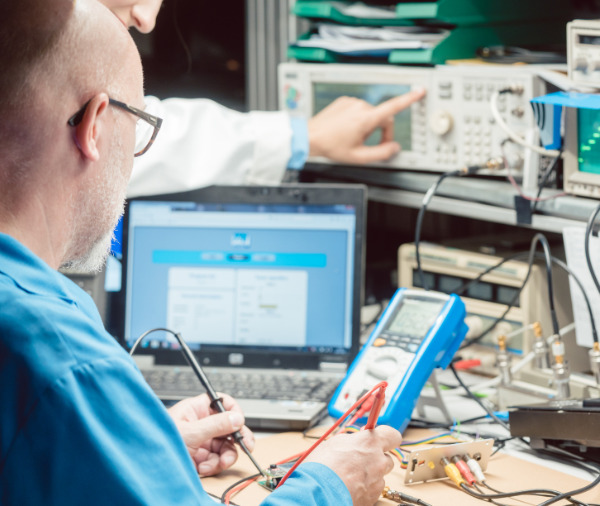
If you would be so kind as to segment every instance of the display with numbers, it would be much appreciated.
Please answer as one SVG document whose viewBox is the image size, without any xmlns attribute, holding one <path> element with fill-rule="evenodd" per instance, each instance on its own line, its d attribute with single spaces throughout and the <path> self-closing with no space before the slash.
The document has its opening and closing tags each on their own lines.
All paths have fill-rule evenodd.
<svg viewBox="0 0 600 506">
<path fill-rule="evenodd" d="M 408 423 L 422 388 L 434 369 L 447 367 L 465 336 L 468 329 L 464 322 L 465 306 L 458 296 L 429 291 L 412 290 L 401 287 L 395 294 L 368 340 L 352 364 L 347 375 L 338 388 L 329 405 L 329 414 L 338 418 L 362 395 L 380 381 L 387 381 L 386 401 L 379 416 L 378 423 L 392 426 L 402 431 Z"/>
</svg>

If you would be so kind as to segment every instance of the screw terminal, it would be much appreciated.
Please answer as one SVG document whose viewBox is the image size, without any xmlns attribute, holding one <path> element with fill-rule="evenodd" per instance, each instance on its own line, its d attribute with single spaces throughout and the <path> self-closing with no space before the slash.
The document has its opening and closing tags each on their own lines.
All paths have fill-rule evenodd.
<svg viewBox="0 0 600 506">
<path fill-rule="evenodd" d="M 499 335 L 497 339 L 500 352 L 501 351 L 506 351 L 506 336 L 504 335 Z"/>
</svg>

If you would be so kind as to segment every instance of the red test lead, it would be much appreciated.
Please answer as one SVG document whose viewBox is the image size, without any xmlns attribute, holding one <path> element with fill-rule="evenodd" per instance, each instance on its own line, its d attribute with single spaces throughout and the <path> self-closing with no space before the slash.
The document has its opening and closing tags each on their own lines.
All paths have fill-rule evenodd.
<svg viewBox="0 0 600 506">
<path fill-rule="evenodd" d="M 385 403 L 385 393 L 387 385 L 387 382 L 382 382 L 381 386 L 374 395 L 374 401 L 366 424 L 364 427 L 365 430 L 372 429 L 376 426 L 379 415 Z"/>
</svg>

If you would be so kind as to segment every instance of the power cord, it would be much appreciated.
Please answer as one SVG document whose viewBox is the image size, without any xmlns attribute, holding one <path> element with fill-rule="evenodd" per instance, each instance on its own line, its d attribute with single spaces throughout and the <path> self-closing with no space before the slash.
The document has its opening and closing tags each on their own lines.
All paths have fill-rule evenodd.
<svg viewBox="0 0 600 506">
<path fill-rule="evenodd" d="M 551 257 L 552 262 L 566 272 L 577 284 L 584 298 L 590 319 L 593 342 L 597 343 L 599 338 L 593 316 L 593 312 L 589 298 L 580 279 L 568 266 L 565 262 L 555 257 Z M 511 301 L 510 301 L 502 315 L 492 322 L 489 327 L 482 332 L 479 336 L 466 340 L 460 348 L 463 349 L 478 342 L 506 317 L 511 308 L 515 305 L 528 279 L 532 265 L 528 265 L 528 273 L 524 281 Z M 456 295 L 462 295 L 471 286 L 476 283 L 480 282 L 483 277 L 490 272 L 500 267 L 505 263 L 512 260 L 517 260 L 528 256 L 528 252 L 521 252 L 505 258 L 496 264 L 479 273 L 477 277 L 471 280 L 455 291 Z M 542 253 L 536 253 L 535 258 L 542 258 Z"/>
<path fill-rule="evenodd" d="M 468 396 L 480 405 L 484 410 L 494 421 L 507 430 L 511 430 L 510 429 L 507 423 L 498 418 L 496 414 L 490 409 L 475 395 L 473 393 L 460 377 L 453 364 L 451 363 L 449 367 L 455 377 L 460 385 L 466 392 Z"/>
<path fill-rule="evenodd" d="M 596 220 L 597 216 L 600 211 L 600 203 L 592 213 L 589 218 L 586 226 L 584 247 L 587 266 L 591 277 L 598 292 L 600 295 L 600 284 L 596 275 L 596 273 L 591 261 L 590 248 L 590 240 L 592 233 L 594 224 Z"/>
<path fill-rule="evenodd" d="M 470 166 L 441 174 L 435 182 L 430 187 L 424 195 L 421 206 L 418 213 L 415 229 L 415 239 L 414 239 L 417 270 L 421 287 L 427 291 L 429 288 L 426 282 L 422 266 L 420 254 L 420 239 L 424 215 L 431 200 L 440 185 L 446 178 L 451 177 L 463 176 L 473 174 L 482 169 L 489 169 L 496 168 L 500 165 L 498 160 L 489 160 L 486 164 L 482 165 Z"/>
<path fill-rule="evenodd" d="M 422 266 L 420 254 L 420 241 L 423 219 L 426 209 L 440 184 L 448 177 L 454 177 L 459 176 L 463 173 L 460 169 L 455 171 L 443 173 L 427 191 L 424 196 L 421 206 L 418 213 L 415 230 L 415 239 L 414 239 L 417 268 L 419 278 L 421 286 L 424 290 L 430 290 L 426 282 Z"/>
<path fill-rule="evenodd" d="M 540 504 L 539 506 L 545 506 L 556 502 L 563 499 L 570 499 L 571 495 L 576 495 L 585 492 L 597 484 L 595 483 L 576 490 L 555 495 L 553 490 L 541 488 L 537 489 L 527 489 L 510 492 L 487 494 L 480 493 L 472 491 L 463 483 L 459 487 L 470 496 L 486 501 L 490 502 L 494 499 L 508 498 L 525 495 L 533 495 L 537 496 L 541 495 L 545 496 L 552 495 L 552 498 Z M 573 504 L 587 504 L 578 501 Z"/>
<path fill-rule="evenodd" d="M 538 244 L 541 244 L 543 250 L 546 273 L 548 295 L 553 331 L 553 333 L 558 336 L 560 328 L 558 322 L 555 306 L 552 267 L 552 257 L 549 244 L 547 239 L 543 234 L 539 233 L 534 236 L 531 244 L 528 263 L 532 265 L 535 258 L 535 250 Z"/>
<path fill-rule="evenodd" d="M 225 489 L 220 498 L 220 502 L 224 504 L 232 505 L 235 503 L 231 503 L 229 497 L 230 493 L 239 486 L 247 482 L 256 480 L 262 476 L 260 473 L 256 473 L 256 474 L 249 476 L 243 478 L 237 481 Z"/>
<path fill-rule="evenodd" d="M 523 91 L 521 87 L 515 86 L 501 89 L 493 93 L 490 100 L 490 109 L 493 117 L 496 123 L 506 134 L 513 142 L 544 156 L 549 156 L 556 157 L 560 155 L 560 151 L 556 150 L 548 150 L 540 146 L 531 143 L 527 141 L 511 129 L 501 116 L 498 107 L 498 100 L 501 95 L 509 93 L 514 93 L 519 94 Z"/>
<path fill-rule="evenodd" d="M 563 148 L 561 148 L 558 155 L 555 157 L 544 173 L 538 185 L 538 191 L 532 205 L 531 214 L 533 214 L 536 212 L 537 206 L 540 201 L 541 194 L 547 183 L 550 176 L 555 170 L 559 162 L 562 157 Z"/>
<path fill-rule="evenodd" d="M 542 244 L 544 251 L 544 258 L 546 261 L 546 272 L 548 283 L 549 298 L 552 322 L 555 335 L 559 329 L 554 306 L 554 302 L 552 282 L 551 258 L 548 242 L 543 234 L 536 234 L 532 240 L 528 256 L 528 269 L 525 278 L 523 282 L 509 303 L 504 313 L 483 332 L 478 336 L 464 341 L 460 348 L 463 349 L 479 341 L 497 325 L 498 323 L 504 319 L 510 310 L 517 302 L 523 289 L 530 277 L 535 257 L 535 250 L 538 243 Z M 510 257 L 505 259 L 495 266 L 488 269 L 466 285 L 467 287 L 471 284 L 481 279 L 485 274 L 498 267 L 511 258 Z M 464 287 L 456 291 L 459 296 L 464 291 Z M 512 259 L 516 258 L 516 254 Z"/>
</svg>

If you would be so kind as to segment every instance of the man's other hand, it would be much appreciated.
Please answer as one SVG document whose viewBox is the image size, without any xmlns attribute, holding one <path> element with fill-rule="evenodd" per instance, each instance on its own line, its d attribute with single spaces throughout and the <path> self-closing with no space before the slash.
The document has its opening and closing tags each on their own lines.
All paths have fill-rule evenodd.
<svg viewBox="0 0 600 506">
<path fill-rule="evenodd" d="M 388 426 L 381 425 L 371 430 L 364 430 L 351 434 L 340 434 L 335 436 L 318 446 L 306 460 L 321 463 L 331 468 L 342 480 L 348 489 L 355 505 L 371 505 L 375 503 L 385 487 L 384 476 L 394 468 L 392 457 L 384 453 L 398 447 L 402 441 L 402 436 L 398 431 Z"/>
</svg>

